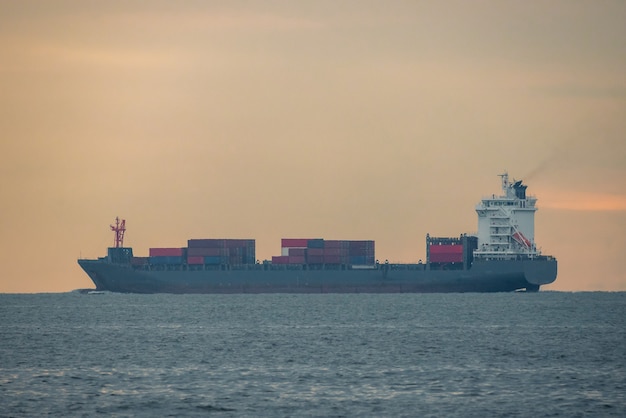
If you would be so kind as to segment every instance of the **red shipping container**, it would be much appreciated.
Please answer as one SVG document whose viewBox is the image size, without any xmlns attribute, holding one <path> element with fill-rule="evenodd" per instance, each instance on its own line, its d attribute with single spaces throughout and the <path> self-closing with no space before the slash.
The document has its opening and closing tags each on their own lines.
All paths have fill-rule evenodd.
<svg viewBox="0 0 626 418">
<path fill-rule="evenodd" d="M 307 250 L 307 254 L 310 256 L 323 256 L 324 254 L 324 249 L 322 248 L 310 248 Z"/>
<path fill-rule="evenodd" d="M 430 245 L 429 250 L 430 248 L 430 254 L 462 254 L 463 252 L 463 246 L 461 245 Z"/>
<path fill-rule="evenodd" d="M 436 263 L 441 262 L 463 262 L 463 245 L 429 245 L 429 260 Z"/>
<path fill-rule="evenodd" d="M 204 257 L 202 256 L 188 256 L 187 261 L 188 264 L 193 265 L 199 265 L 204 264 Z"/>
<path fill-rule="evenodd" d="M 159 256 L 183 256 L 183 248 L 150 248 L 149 251 L 149 255 L 150 257 Z"/>
<path fill-rule="evenodd" d="M 460 256 L 456 254 L 449 254 L 444 253 L 440 254 L 431 254 L 430 257 L 430 262 L 433 263 L 460 263 L 464 260 L 462 260 L 462 256 Z"/>
<path fill-rule="evenodd" d="M 296 256 L 289 256 L 289 264 L 305 264 L 305 256 L 303 255 L 300 255 Z"/>
<path fill-rule="evenodd" d="M 281 247 L 284 248 L 294 248 L 292 247 L 301 248 L 306 248 L 308 244 L 309 239 L 300 239 L 284 238 L 282 239 L 281 240 Z"/>
<path fill-rule="evenodd" d="M 288 264 L 289 262 L 289 257 L 287 256 L 272 256 L 272 264 Z"/>
</svg>

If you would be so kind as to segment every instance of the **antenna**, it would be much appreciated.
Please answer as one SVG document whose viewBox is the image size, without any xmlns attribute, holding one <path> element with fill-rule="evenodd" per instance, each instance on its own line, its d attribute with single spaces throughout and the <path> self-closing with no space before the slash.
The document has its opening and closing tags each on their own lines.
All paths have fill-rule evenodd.
<svg viewBox="0 0 626 418">
<path fill-rule="evenodd" d="M 119 248 L 123 247 L 124 234 L 126 229 L 125 226 L 125 220 L 121 220 L 121 223 L 119 217 L 116 217 L 115 222 L 116 220 L 115 225 L 110 225 L 111 229 L 111 230 L 115 232 L 114 244 L 115 248 Z"/>
<path fill-rule="evenodd" d="M 508 173 L 507 171 L 503 171 L 505 172 L 502 174 L 497 175 L 500 176 L 502 181 L 502 189 L 505 193 L 505 195 L 507 194 L 507 190 L 509 185 L 508 178 Z"/>
</svg>

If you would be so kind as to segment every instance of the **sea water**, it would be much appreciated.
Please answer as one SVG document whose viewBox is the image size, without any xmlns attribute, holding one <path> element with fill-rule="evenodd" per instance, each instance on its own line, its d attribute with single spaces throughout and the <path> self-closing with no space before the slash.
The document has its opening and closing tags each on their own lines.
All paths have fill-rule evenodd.
<svg viewBox="0 0 626 418">
<path fill-rule="evenodd" d="M 302 416 L 505 416 L 626 416 L 626 293 L 566 293 L 556 292 L 488 294 L 208 295 L 139 295 L 107 293 L 90 295 L 73 292 L 64 294 L 0 295 L 0 416 L 256 416 L 279 417 Z"/>
</svg>

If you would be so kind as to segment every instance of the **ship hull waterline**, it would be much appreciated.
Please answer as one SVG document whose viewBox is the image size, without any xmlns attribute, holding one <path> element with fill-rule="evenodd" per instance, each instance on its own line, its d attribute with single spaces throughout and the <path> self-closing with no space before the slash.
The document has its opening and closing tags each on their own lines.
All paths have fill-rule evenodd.
<svg viewBox="0 0 626 418">
<path fill-rule="evenodd" d="M 466 270 L 432 270 L 427 268 L 407 269 L 381 265 L 371 269 L 324 270 L 308 269 L 296 270 L 235 269 L 213 270 L 142 270 L 126 264 L 105 263 L 99 260 L 78 260 L 79 264 L 92 280 L 98 290 L 126 293 L 171 293 L 184 294 L 201 293 L 205 294 L 236 293 L 437 293 L 460 292 L 508 292 L 521 290 L 536 291 L 543 285 L 551 283 L 556 279 L 557 267 L 556 260 L 550 258 L 543 260 L 475 260 L 471 268 Z"/>
</svg>

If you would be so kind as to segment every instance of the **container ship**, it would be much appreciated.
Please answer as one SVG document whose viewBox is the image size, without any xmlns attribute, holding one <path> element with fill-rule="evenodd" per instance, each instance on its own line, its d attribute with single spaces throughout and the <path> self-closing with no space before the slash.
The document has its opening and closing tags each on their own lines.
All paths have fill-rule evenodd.
<svg viewBox="0 0 626 418">
<path fill-rule="evenodd" d="M 374 240 L 328 240 L 321 238 L 282 238 L 281 252 L 269 260 L 257 261 L 255 239 L 198 238 L 188 240 L 185 247 L 150 247 L 148 257 L 135 257 L 132 248 L 123 246 L 125 221 L 118 218 L 111 228 L 115 235 L 114 246 L 109 248 L 106 256 L 95 259 L 79 259 L 78 263 L 95 284 L 97 291 L 133 293 L 360 293 L 447 292 L 477 292 L 538 291 L 540 286 L 555 282 L 558 264 L 554 257 L 541 254 L 535 243 L 534 220 L 537 198 L 526 194 L 527 186 L 520 181 L 509 181 L 508 173 L 500 174 L 503 194 L 483 198 L 476 206 L 478 229 L 477 234 L 462 234 L 457 237 L 434 237 L 426 234 L 426 253 L 424 259 L 414 263 L 391 263 L 377 260 Z"/>
</svg>

